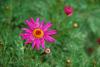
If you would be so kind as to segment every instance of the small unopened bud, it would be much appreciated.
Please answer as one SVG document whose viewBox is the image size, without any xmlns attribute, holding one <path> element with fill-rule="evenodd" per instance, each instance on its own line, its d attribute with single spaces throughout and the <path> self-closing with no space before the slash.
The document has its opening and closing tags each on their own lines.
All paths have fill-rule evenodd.
<svg viewBox="0 0 100 67">
<path fill-rule="evenodd" d="M 48 54 L 52 51 L 48 48 L 47 48 L 43 51 L 47 54 Z"/>
<path fill-rule="evenodd" d="M 45 48 L 43 53 L 41 55 L 41 60 L 42 62 L 46 60 L 48 56 L 47 54 L 50 54 L 51 51 L 50 48 Z"/>
<path fill-rule="evenodd" d="M 73 12 L 73 8 L 70 6 L 65 6 L 64 8 L 64 12 L 67 14 L 65 15 L 72 16 Z"/>
<path fill-rule="evenodd" d="M 70 59 L 67 59 L 67 62 L 68 64 L 72 62 L 71 61 Z"/>
<path fill-rule="evenodd" d="M 79 26 L 79 24 L 75 22 L 73 24 L 73 28 L 78 28 Z"/>
</svg>

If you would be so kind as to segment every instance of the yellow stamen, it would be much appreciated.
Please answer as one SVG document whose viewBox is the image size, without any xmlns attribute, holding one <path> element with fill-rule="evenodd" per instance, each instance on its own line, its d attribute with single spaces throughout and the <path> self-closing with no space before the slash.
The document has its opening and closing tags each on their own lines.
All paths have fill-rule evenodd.
<svg viewBox="0 0 100 67">
<path fill-rule="evenodd" d="M 42 38 L 44 34 L 44 33 L 41 29 L 37 28 L 38 29 L 34 29 L 33 32 L 33 36 L 37 38 Z"/>
</svg>

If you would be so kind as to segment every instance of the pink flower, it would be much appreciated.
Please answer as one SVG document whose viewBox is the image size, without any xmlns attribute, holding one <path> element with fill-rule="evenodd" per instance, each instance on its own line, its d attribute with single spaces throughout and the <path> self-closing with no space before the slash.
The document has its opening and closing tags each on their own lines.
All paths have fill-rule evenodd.
<svg viewBox="0 0 100 67">
<path fill-rule="evenodd" d="M 73 12 L 73 8 L 70 6 L 66 6 L 64 7 L 64 11 L 68 16 L 72 16 Z"/>
<path fill-rule="evenodd" d="M 28 26 L 28 28 L 23 28 L 21 29 L 25 31 L 25 32 L 20 34 L 20 35 L 22 38 L 22 39 L 26 40 L 25 44 L 33 43 L 32 44 L 32 48 L 34 48 L 35 47 L 38 51 L 41 45 L 43 49 L 44 47 L 45 49 L 45 40 L 49 42 L 55 42 L 55 39 L 51 37 L 51 35 L 56 34 L 56 30 L 49 30 L 49 28 L 53 25 L 49 22 L 45 24 L 44 25 L 44 21 L 40 22 L 39 18 L 35 19 L 37 20 L 35 22 L 33 18 L 29 19 L 31 20 L 27 20 L 25 21 Z"/>
</svg>

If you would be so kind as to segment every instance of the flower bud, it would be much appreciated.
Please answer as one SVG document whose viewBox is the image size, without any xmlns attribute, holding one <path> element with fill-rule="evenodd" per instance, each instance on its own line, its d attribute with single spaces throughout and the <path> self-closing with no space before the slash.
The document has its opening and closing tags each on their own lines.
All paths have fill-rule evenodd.
<svg viewBox="0 0 100 67">
<path fill-rule="evenodd" d="M 48 48 L 47 48 L 43 51 L 47 54 L 48 54 L 52 51 Z"/>
<path fill-rule="evenodd" d="M 64 12 L 67 14 L 65 15 L 72 16 L 73 12 L 73 8 L 70 6 L 65 6 L 64 8 Z"/>
</svg>

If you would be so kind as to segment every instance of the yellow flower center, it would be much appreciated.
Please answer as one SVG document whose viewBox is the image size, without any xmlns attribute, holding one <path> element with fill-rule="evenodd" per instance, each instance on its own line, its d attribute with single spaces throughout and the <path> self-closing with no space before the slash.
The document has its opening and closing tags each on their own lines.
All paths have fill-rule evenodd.
<svg viewBox="0 0 100 67">
<path fill-rule="evenodd" d="M 34 37 L 38 38 L 42 38 L 44 34 L 44 33 L 41 29 L 37 28 L 38 29 L 34 29 L 32 33 Z"/>
</svg>

